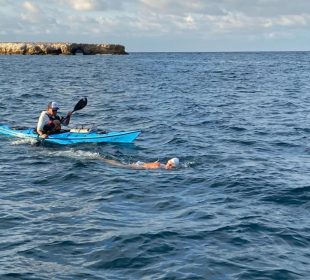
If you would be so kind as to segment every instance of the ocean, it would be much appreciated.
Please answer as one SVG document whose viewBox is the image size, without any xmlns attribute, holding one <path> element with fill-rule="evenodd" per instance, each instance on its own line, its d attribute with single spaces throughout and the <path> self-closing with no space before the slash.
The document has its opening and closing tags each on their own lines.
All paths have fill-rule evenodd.
<svg viewBox="0 0 310 280">
<path fill-rule="evenodd" d="M 45 109 L 49 100 L 60 103 L 60 114 L 66 115 L 81 97 L 88 97 L 88 105 L 73 115 L 70 127 L 90 127 L 109 131 L 118 130 L 142 130 L 141 136 L 132 144 L 90 144 L 63 146 L 45 144 L 38 146 L 28 140 L 0 136 L 0 279 L 102 279 L 203 280 L 310 279 L 310 143 L 309 107 L 310 103 L 310 52 L 247 52 L 241 53 L 132 53 L 126 56 L 0 56 L 0 123 L 14 126 L 35 127 L 41 111 Z M 173 157 L 180 158 L 180 165 L 177 169 L 138 170 L 110 165 L 103 159 L 112 159 L 128 164 L 138 161 L 157 161 L 164 162 Z"/>
</svg>

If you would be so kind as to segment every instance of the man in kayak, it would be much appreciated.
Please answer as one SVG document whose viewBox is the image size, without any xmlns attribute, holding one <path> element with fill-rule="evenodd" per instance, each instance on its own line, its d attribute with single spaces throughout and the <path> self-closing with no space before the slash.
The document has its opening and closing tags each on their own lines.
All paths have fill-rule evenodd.
<svg viewBox="0 0 310 280">
<path fill-rule="evenodd" d="M 179 166 L 179 159 L 177 158 L 173 158 L 169 160 L 168 160 L 166 164 L 160 163 L 159 161 L 153 162 L 146 162 L 148 163 L 138 161 L 138 162 L 130 164 L 124 164 L 118 161 L 109 159 L 101 159 L 104 161 L 110 164 L 118 166 L 136 169 L 160 169 L 158 168 L 167 169 L 171 169 L 175 168 Z"/>
<path fill-rule="evenodd" d="M 71 115 L 72 115 L 72 112 L 68 112 L 67 116 L 66 117 L 62 117 L 58 116 L 57 112 L 59 108 L 58 104 L 55 102 L 49 102 L 48 105 L 47 111 L 42 111 L 37 124 L 37 128 L 36 130 L 40 137 L 44 138 L 44 139 L 48 137 L 49 134 L 58 133 L 61 129 L 61 124 L 65 125 L 65 126 L 69 124 Z"/>
</svg>

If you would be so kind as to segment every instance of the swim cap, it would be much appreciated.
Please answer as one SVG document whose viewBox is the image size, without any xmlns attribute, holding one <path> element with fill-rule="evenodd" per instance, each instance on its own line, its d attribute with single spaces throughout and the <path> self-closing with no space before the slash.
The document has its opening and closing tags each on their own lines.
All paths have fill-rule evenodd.
<svg viewBox="0 0 310 280">
<path fill-rule="evenodd" d="M 173 164 L 175 167 L 179 165 L 179 159 L 177 158 L 173 158 L 168 161 Z"/>
</svg>

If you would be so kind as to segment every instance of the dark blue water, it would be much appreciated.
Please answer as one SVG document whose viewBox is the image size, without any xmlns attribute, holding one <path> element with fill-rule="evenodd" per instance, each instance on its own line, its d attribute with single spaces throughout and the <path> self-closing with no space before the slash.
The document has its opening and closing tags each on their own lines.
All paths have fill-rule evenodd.
<svg viewBox="0 0 310 280">
<path fill-rule="evenodd" d="M 0 279 L 208 279 L 212 280 L 249 279 L 310 279 L 310 143 L 309 107 L 310 103 L 310 52 L 284 52 L 278 53 L 138 53 L 125 56 L 0 56 L 0 123 L 34 127 L 40 113 L 50 100 L 59 101 L 63 115 L 72 109 L 81 96 L 87 96 L 90 104 L 73 116 L 72 126 L 96 126 L 101 129 L 112 130 L 141 129 L 143 132 L 133 145 L 97 144 L 66 147 L 54 145 L 35 146 L 24 140 L 0 136 Z M 174 170 L 134 170 L 112 166 L 104 162 L 102 158 L 115 159 L 124 163 L 159 160 L 163 162 L 174 156 L 180 157 L 181 167 Z"/>
</svg>

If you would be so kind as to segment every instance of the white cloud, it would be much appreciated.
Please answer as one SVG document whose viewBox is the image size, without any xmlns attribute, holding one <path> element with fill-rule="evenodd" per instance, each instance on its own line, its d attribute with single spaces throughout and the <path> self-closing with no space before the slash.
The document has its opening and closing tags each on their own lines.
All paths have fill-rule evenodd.
<svg viewBox="0 0 310 280">
<path fill-rule="evenodd" d="M 272 32 L 268 33 L 264 33 L 263 35 L 265 38 L 274 40 L 277 39 L 291 39 L 293 38 L 292 34 L 285 32 Z"/>
<path fill-rule="evenodd" d="M 196 27 L 195 20 L 191 15 L 189 15 L 185 17 L 184 20 L 186 24 L 189 28 L 194 28 Z"/>
<path fill-rule="evenodd" d="M 213 0 L 209 1 L 197 0 L 186 1 L 168 0 L 156 0 L 158 1 L 150 0 L 140 0 L 140 3 L 148 9 L 158 13 L 165 14 L 181 15 L 188 14 L 195 14 L 193 13 L 202 14 L 222 14 L 222 10 L 221 5 L 216 5 Z"/>
<path fill-rule="evenodd" d="M 211 17 L 213 24 L 219 28 L 219 30 L 224 31 L 230 31 L 233 29 L 237 29 L 248 28 L 251 23 L 251 22 L 248 17 L 247 17 L 240 13 L 234 13 L 230 12 L 225 15 L 221 16 L 215 16 Z"/>
<path fill-rule="evenodd" d="M 99 11 L 119 10 L 123 10 L 124 6 L 126 3 L 130 5 L 135 5 L 135 1 L 123 0 L 116 0 L 112 1 L 106 0 L 52 0 L 52 1 L 57 3 L 58 1 L 58 5 L 62 5 L 66 6 L 70 9 L 80 12 L 89 12 L 94 11 L 101 12 Z"/>
<path fill-rule="evenodd" d="M 23 8 L 24 6 L 25 10 L 31 13 L 36 14 L 40 12 L 40 8 L 38 6 L 31 2 L 27 1 L 23 3 Z"/>
<path fill-rule="evenodd" d="M 68 3 L 74 10 L 81 11 L 88 11 L 95 10 L 97 7 L 97 2 L 93 0 L 72 0 L 68 1 Z"/>
<path fill-rule="evenodd" d="M 300 27 L 306 27 L 310 22 L 310 15 L 288 15 L 284 16 L 281 16 L 273 18 L 262 18 L 259 20 L 263 23 L 261 25 L 266 28 L 285 27 L 289 28 Z"/>
<path fill-rule="evenodd" d="M 292 15 L 288 16 L 280 16 L 277 23 L 280 25 L 285 26 L 305 26 L 309 21 L 309 15 Z"/>
<path fill-rule="evenodd" d="M 310 23 L 310 0 L 304 0 L 199 0 L 95 0 L 0 0 L 1 7 L 0 12 L 0 40 L 10 40 L 10 36 L 15 38 L 22 34 L 30 41 L 34 34 L 42 40 L 70 40 L 96 41 L 111 40 L 108 38 L 118 38 L 122 44 L 122 38 L 146 40 L 166 38 L 173 40 L 180 38 L 184 41 L 192 42 L 197 45 L 204 40 L 219 40 L 224 41 L 239 40 L 241 45 L 246 41 L 263 39 L 273 41 L 289 35 L 297 41 L 298 36 L 303 36 L 308 32 Z"/>
<path fill-rule="evenodd" d="M 212 15 L 221 15 L 229 13 L 241 13 L 250 17 L 274 17 L 282 15 L 294 15 L 304 13 L 310 14 L 310 1 L 306 0 L 250 0 L 194 0 L 190 1 L 184 0 L 140 0 L 140 4 L 146 7 L 146 9 L 151 10 L 156 13 L 180 15 L 189 14 Z"/>
<path fill-rule="evenodd" d="M 32 2 L 28 1 L 24 2 L 23 1 L 22 7 L 23 9 L 20 15 L 21 19 L 26 22 L 35 24 L 40 22 L 43 20 L 44 20 L 45 15 L 41 8 L 37 5 Z"/>
</svg>

